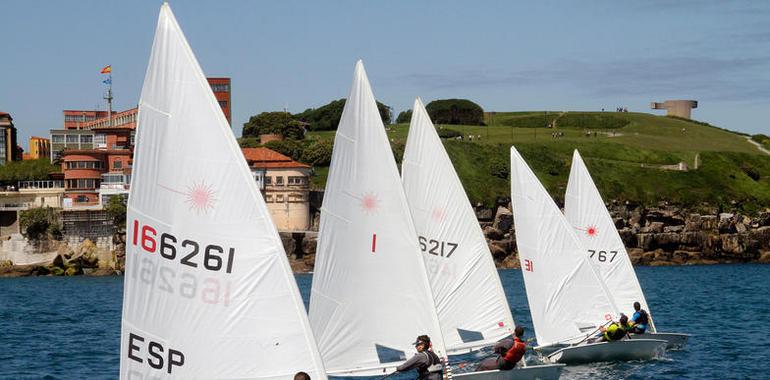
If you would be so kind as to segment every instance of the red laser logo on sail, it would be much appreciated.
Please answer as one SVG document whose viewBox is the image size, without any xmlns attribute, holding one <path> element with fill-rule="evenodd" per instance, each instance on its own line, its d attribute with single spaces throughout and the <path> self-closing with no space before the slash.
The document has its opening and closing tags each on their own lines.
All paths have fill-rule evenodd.
<svg viewBox="0 0 770 380">
<path fill-rule="evenodd" d="M 445 210 L 439 207 L 435 208 L 434 208 L 431 215 L 432 219 L 436 222 L 443 222 L 446 216 L 446 214 Z"/>
<path fill-rule="evenodd" d="M 216 202 L 215 193 L 211 185 L 206 184 L 204 180 L 199 183 L 194 183 L 187 188 L 186 197 L 186 202 L 190 207 L 190 209 L 199 213 L 206 213 L 214 207 L 214 203 Z"/>
<path fill-rule="evenodd" d="M 597 227 L 593 225 L 586 227 L 585 231 L 589 237 L 596 237 L 598 233 Z"/>
<path fill-rule="evenodd" d="M 364 212 L 370 215 L 375 214 L 379 208 L 380 204 L 380 201 L 374 193 L 368 192 L 361 198 L 360 205 Z"/>
</svg>

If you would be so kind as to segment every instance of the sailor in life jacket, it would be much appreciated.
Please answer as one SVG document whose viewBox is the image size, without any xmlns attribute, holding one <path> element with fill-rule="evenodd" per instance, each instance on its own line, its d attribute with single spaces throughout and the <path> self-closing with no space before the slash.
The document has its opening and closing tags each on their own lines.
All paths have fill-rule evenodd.
<svg viewBox="0 0 770 380">
<path fill-rule="evenodd" d="M 613 322 L 607 327 L 600 327 L 602 334 L 602 341 L 608 341 L 608 342 L 620 340 L 625 337 L 627 333 L 626 329 L 628 325 L 628 317 L 622 313 L 619 322 Z"/>
<path fill-rule="evenodd" d="M 630 320 L 631 322 L 629 323 L 630 329 L 628 329 L 628 333 L 643 334 L 646 330 L 649 323 L 649 316 L 646 310 L 642 309 L 639 302 L 634 302 L 633 306 L 635 311 Z"/>
<path fill-rule="evenodd" d="M 493 350 L 498 356 L 484 359 L 476 369 L 476 371 L 495 370 L 510 370 L 516 367 L 524 356 L 526 349 L 526 344 L 523 340 L 524 328 L 521 326 L 517 326 L 514 331 L 515 339 L 505 339 L 495 344 Z"/>
<path fill-rule="evenodd" d="M 418 374 L 417 380 L 441 380 L 443 377 L 443 365 L 440 359 L 431 349 L 431 343 L 430 338 L 426 335 L 419 335 L 414 344 L 418 352 L 411 358 L 401 365 L 397 367 L 397 372 L 403 372 L 416 369 Z"/>
</svg>

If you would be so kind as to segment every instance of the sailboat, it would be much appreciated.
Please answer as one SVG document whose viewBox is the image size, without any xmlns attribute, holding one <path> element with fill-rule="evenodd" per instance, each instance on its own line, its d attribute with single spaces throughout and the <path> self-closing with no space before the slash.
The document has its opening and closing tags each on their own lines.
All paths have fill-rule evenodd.
<svg viewBox="0 0 770 380">
<path fill-rule="evenodd" d="M 433 351 L 440 357 L 446 357 L 443 340 L 415 230 L 391 148 L 362 62 L 358 61 L 355 66 L 353 81 L 335 137 L 333 152 L 322 206 L 314 274 L 311 291 L 309 318 L 328 374 L 344 376 L 371 376 L 391 373 L 415 352 L 412 343 L 418 335 L 427 334 L 432 340 Z"/>
<path fill-rule="evenodd" d="M 565 215 L 570 224 L 574 227 L 583 245 L 586 249 L 585 253 L 597 266 L 601 275 L 617 305 L 631 311 L 633 303 L 639 302 L 643 310 L 650 310 L 623 242 L 601 197 L 578 151 L 574 150 L 572 165 L 565 197 Z M 657 332 L 652 314 L 649 314 L 649 324 L 648 333 L 640 336 L 646 337 L 668 341 L 667 348 L 683 348 L 687 342 L 689 334 Z"/>
<path fill-rule="evenodd" d="M 325 379 L 326 375 L 297 286 L 276 229 L 230 128 L 193 53 L 167 3 L 161 9 L 140 100 L 132 183 L 127 212 L 126 258 L 120 348 L 120 379 L 170 378 L 287 379 L 302 371 L 317 379 Z"/>
<path fill-rule="evenodd" d="M 479 224 L 458 176 L 421 100 L 417 98 L 414 103 L 412 117 L 402 165 L 403 186 L 409 203 L 428 277 L 432 290 L 446 348 L 448 354 L 460 354 L 490 346 L 502 339 L 511 335 L 515 325 L 497 270 Z M 527 366 L 524 362 L 524 367 L 508 371 L 489 371 L 455 374 L 455 378 L 472 379 L 555 379 L 559 377 L 563 365 Z"/>
<path fill-rule="evenodd" d="M 512 200 L 516 239 L 529 304 L 539 349 L 559 348 L 545 357 L 548 361 L 570 364 L 603 361 L 650 359 L 659 355 L 664 349 L 666 341 L 653 339 L 636 339 L 597 343 L 586 343 L 589 337 L 597 332 L 599 327 L 619 318 L 618 309 L 594 266 L 590 261 L 573 229 L 545 189 L 515 148 L 511 146 L 511 176 Z"/>
</svg>

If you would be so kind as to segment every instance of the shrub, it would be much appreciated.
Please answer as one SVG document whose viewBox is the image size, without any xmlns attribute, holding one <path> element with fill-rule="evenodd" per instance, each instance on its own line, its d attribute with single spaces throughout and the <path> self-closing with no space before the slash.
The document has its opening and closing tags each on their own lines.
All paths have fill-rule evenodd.
<svg viewBox="0 0 770 380">
<path fill-rule="evenodd" d="M 477 104 L 469 100 L 463 99 L 446 99 L 442 100 L 436 100 L 429 103 L 426 107 L 426 109 L 432 121 L 436 124 L 473 125 L 484 125 L 484 116 L 483 109 Z"/>
<path fill-rule="evenodd" d="M 490 174 L 495 177 L 503 179 L 507 178 L 510 172 L 509 161 L 500 157 L 493 157 L 490 161 L 489 166 Z"/>
<path fill-rule="evenodd" d="M 438 133 L 439 137 L 444 138 L 453 138 L 464 135 L 462 133 L 458 131 L 446 128 L 438 130 Z"/>
<path fill-rule="evenodd" d="M 403 111 L 399 114 L 396 120 L 396 124 L 401 124 L 410 123 L 412 114 L 412 110 L 410 108 L 409 110 Z"/>
<path fill-rule="evenodd" d="M 313 131 L 330 130 L 336 130 L 339 124 L 346 100 L 340 99 L 331 102 L 321 107 L 314 109 L 310 108 L 298 114 L 294 115 L 295 118 L 309 124 L 308 128 Z M 392 117 L 391 108 L 381 102 L 377 102 L 377 106 L 383 123 L 387 125 L 391 123 Z"/>
<path fill-rule="evenodd" d="M 303 157 L 304 148 L 303 144 L 296 140 L 281 140 L 279 141 L 271 141 L 267 142 L 264 146 L 268 148 L 278 152 L 291 158 L 294 160 L 299 160 Z"/>
<path fill-rule="evenodd" d="M 39 207 L 20 211 L 19 215 L 20 225 L 24 236 L 33 241 L 38 241 L 49 237 L 49 233 L 54 237 L 61 234 L 61 230 L 58 213 L 55 209 L 48 207 Z"/>
<path fill-rule="evenodd" d="M 125 228 L 127 207 L 126 206 L 126 197 L 120 195 L 116 195 L 110 197 L 106 205 L 105 206 L 105 210 L 112 219 L 116 231 L 123 231 Z"/>
<path fill-rule="evenodd" d="M 610 113 L 601 114 L 593 113 L 568 112 L 558 119 L 557 124 L 558 128 L 572 128 L 611 129 L 616 129 L 624 127 L 630 123 L 627 119 L 614 116 Z"/>
<path fill-rule="evenodd" d="M 749 177 L 755 181 L 759 181 L 761 175 L 759 171 L 759 170 L 752 166 L 747 163 L 743 163 L 740 167 L 741 170 Z"/>
<path fill-rule="evenodd" d="M 49 179 L 49 173 L 54 172 L 59 172 L 62 168 L 56 165 L 52 165 L 48 158 L 42 158 L 35 160 L 12 161 L 0 166 L 0 181 L 16 185 L 17 181 L 34 180 L 45 180 Z"/>
<path fill-rule="evenodd" d="M 303 161 L 315 166 L 328 166 L 331 161 L 333 149 L 333 142 L 330 140 L 317 140 L 317 141 L 305 149 L 303 156 Z"/>
</svg>

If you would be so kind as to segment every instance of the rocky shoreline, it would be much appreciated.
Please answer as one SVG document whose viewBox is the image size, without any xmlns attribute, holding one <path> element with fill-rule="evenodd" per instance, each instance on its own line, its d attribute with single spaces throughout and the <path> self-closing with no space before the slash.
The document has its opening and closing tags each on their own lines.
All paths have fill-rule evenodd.
<svg viewBox="0 0 770 380">
<path fill-rule="evenodd" d="M 699 265 L 729 263 L 770 263 L 770 211 L 766 210 L 753 216 L 710 210 L 704 213 L 693 212 L 663 203 L 656 207 L 650 208 L 618 202 L 611 202 L 608 207 L 634 265 L 658 266 L 677 265 Z M 98 246 L 88 240 L 48 243 L 47 252 L 40 257 L 48 257 L 47 261 L 30 264 L 16 265 L 10 260 L 0 260 L 0 277 L 47 275 L 111 275 L 123 273 L 124 253 L 123 236 L 116 236 L 113 244 Z M 496 264 L 500 268 L 519 268 L 512 213 L 510 203 L 502 200 L 495 209 L 476 207 L 476 213 Z M 282 232 L 280 236 L 293 271 L 297 273 L 311 272 L 314 266 L 317 237 L 317 232 L 298 233 Z"/>
</svg>

